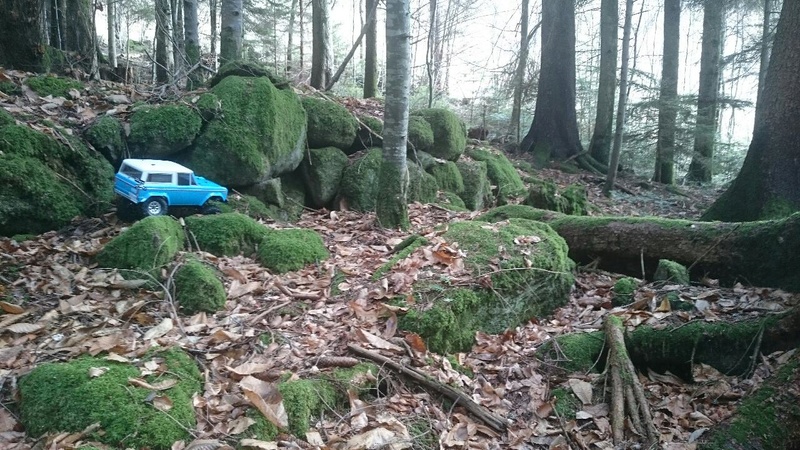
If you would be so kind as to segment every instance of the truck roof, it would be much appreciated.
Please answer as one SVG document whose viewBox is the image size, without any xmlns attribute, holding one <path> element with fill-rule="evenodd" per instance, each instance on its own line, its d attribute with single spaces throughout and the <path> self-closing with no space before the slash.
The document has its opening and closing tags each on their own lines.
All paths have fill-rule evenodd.
<svg viewBox="0 0 800 450">
<path fill-rule="evenodd" d="M 171 172 L 192 173 L 192 170 L 175 162 L 165 160 L 145 159 L 125 159 L 122 163 L 130 167 L 143 172 L 149 172 L 158 171 Z"/>
</svg>

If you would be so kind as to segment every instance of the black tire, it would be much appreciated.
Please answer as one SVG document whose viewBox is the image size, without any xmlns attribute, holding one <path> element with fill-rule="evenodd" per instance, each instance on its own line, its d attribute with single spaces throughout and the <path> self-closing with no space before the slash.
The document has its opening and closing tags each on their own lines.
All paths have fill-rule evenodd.
<svg viewBox="0 0 800 450">
<path fill-rule="evenodd" d="M 140 209 L 136 205 L 125 198 L 121 197 L 117 197 L 115 202 L 116 204 L 116 214 L 119 219 L 125 222 L 133 222 L 141 217 L 141 213 Z"/>
<path fill-rule="evenodd" d="M 159 216 L 167 214 L 167 206 L 166 201 L 162 198 L 158 197 L 154 197 L 149 199 L 142 203 L 142 213 L 145 217 L 154 216 Z"/>
<path fill-rule="evenodd" d="M 215 198 L 210 199 L 203 205 L 202 210 L 202 214 L 207 215 L 220 214 L 222 211 L 220 207 L 219 208 L 220 199 L 215 197 Z"/>
</svg>

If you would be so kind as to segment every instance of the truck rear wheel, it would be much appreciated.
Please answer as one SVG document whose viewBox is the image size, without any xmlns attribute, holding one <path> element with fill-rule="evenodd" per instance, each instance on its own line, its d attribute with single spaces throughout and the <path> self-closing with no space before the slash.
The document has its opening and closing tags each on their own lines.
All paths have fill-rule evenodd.
<svg viewBox="0 0 800 450">
<path fill-rule="evenodd" d="M 167 214 L 167 205 L 165 199 L 158 197 L 154 197 L 156 198 L 151 198 L 142 203 L 142 211 L 145 217 L 152 216 L 159 216 Z"/>
</svg>

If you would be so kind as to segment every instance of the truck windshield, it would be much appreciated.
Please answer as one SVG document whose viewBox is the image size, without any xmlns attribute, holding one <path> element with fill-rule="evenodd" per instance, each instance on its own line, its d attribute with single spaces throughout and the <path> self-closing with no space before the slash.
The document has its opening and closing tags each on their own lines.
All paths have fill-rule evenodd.
<svg viewBox="0 0 800 450">
<path fill-rule="evenodd" d="M 123 164 L 120 170 L 120 172 L 132 178 L 137 179 L 141 179 L 142 175 L 142 172 L 124 164 Z"/>
</svg>

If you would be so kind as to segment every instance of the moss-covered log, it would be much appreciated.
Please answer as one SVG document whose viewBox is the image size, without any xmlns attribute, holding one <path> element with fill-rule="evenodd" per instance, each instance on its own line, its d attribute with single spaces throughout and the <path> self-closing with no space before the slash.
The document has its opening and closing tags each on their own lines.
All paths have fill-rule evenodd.
<svg viewBox="0 0 800 450">
<path fill-rule="evenodd" d="M 800 291 L 800 217 L 800 213 L 778 220 L 740 223 L 698 222 L 652 218 L 590 217 L 568 216 L 518 205 L 497 208 L 482 216 L 484 220 L 495 221 L 516 217 L 545 221 L 566 240 L 570 248 L 569 256 L 581 264 L 599 259 L 601 267 L 611 271 L 640 276 L 643 259 L 647 277 L 653 275 L 660 259 L 668 259 L 687 266 L 693 278 L 708 276 L 719 279 L 725 285 L 741 282 L 746 284 Z"/>
</svg>

